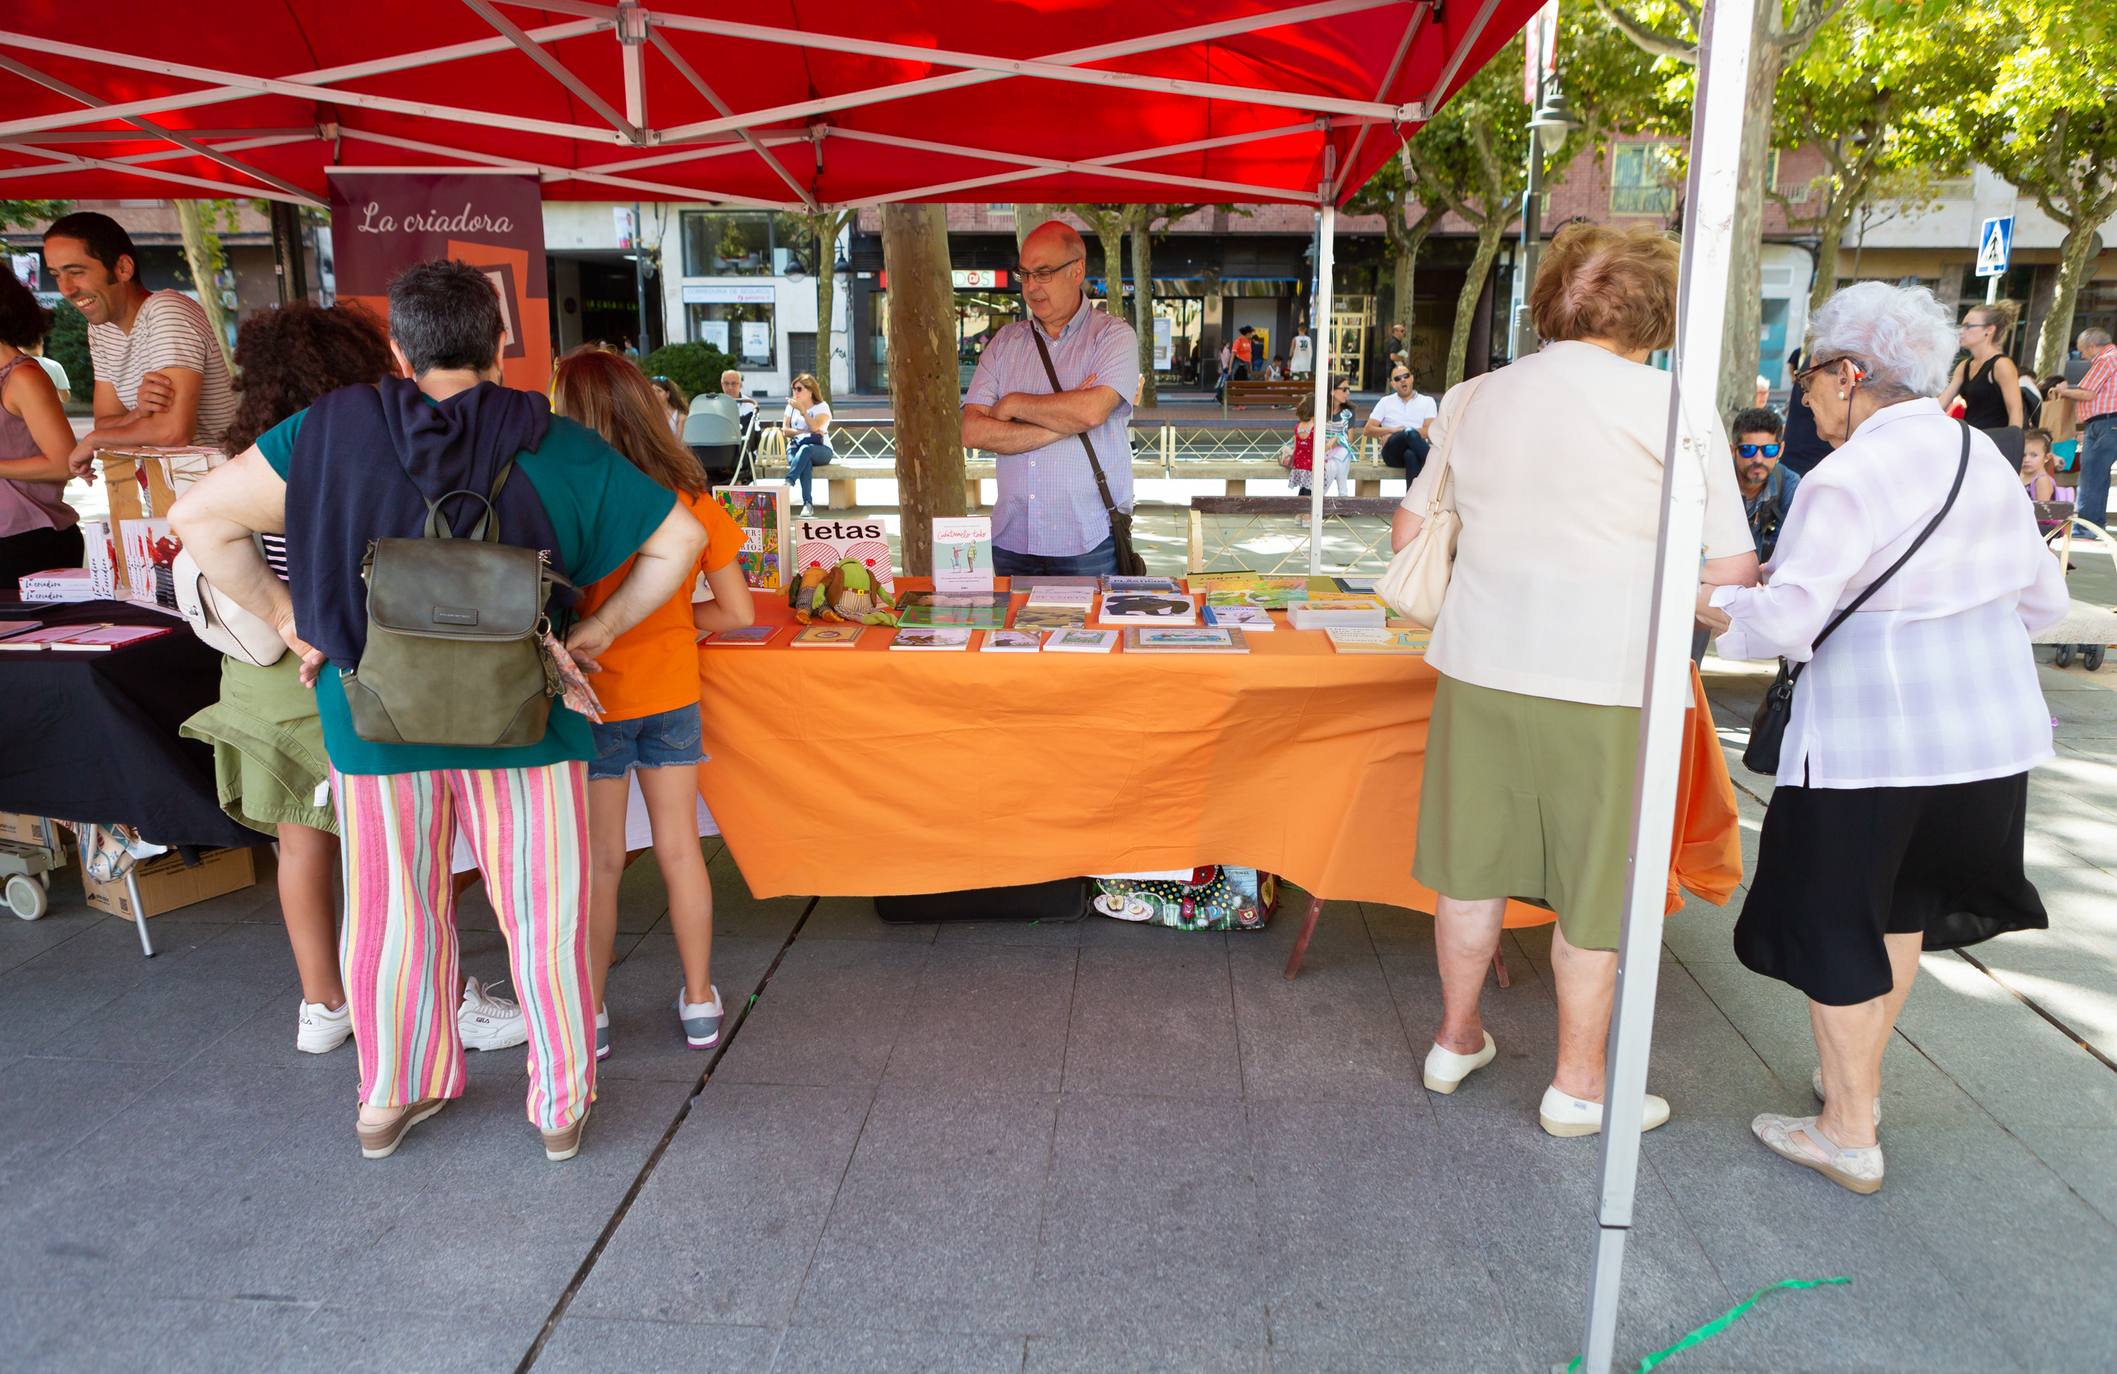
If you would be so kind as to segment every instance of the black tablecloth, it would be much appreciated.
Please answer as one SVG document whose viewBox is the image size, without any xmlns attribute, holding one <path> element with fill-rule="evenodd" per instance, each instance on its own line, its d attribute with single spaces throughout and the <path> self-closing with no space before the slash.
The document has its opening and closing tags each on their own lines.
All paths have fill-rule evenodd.
<svg viewBox="0 0 2117 1374">
<path fill-rule="evenodd" d="M 174 632 L 133 646 L 98 653 L 0 652 L 0 809 L 72 820 L 134 825 L 147 840 L 170 846 L 235 846 L 259 843 L 262 836 L 229 818 L 217 804 L 211 748 L 178 735 L 183 720 L 219 699 L 220 657 L 173 617 L 122 602 L 20 605 L 0 600 L 0 619 L 33 619 L 48 624 L 96 622 L 169 626 Z"/>
</svg>

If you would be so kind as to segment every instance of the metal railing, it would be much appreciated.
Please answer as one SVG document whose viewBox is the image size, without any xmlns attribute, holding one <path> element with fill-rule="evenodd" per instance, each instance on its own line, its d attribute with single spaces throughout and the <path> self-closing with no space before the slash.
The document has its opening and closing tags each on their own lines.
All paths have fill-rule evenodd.
<svg viewBox="0 0 2117 1374">
<path fill-rule="evenodd" d="M 1188 425 L 1173 423 L 1134 427 L 1130 432 L 1135 459 L 1159 460 L 1168 476 L 1180 479 L 1184 463 L 1254 462 L 1272 466 L 1292 435 L 1291 423 L 1283 421 L 1276 424 L 1237 427 Z M 841 420 L 833 423 L 830 438 L 836 464 L 894 468 L 894 423 L 886 421 Z M 1375 460 L 1380 447 L 1372 440 L 1354 435 L 1355 460 Z"/>
</svg>

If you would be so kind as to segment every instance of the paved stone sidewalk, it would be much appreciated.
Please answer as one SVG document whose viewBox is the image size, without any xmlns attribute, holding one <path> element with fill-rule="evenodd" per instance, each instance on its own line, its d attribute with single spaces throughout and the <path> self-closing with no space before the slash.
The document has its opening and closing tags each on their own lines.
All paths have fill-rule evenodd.
<svg viewBox="0 0 2117 1374">
<path fill-rule="evenodd" d="M 1293 921 L 1254 936 L 1189 935 L 1117 925 L 886 927 L 852 900 L 752 902 L 727 855 L 709 841 L 719 910 L 716 980 L 737 1017 L 716 1060 L 686 1052 L 666 1012 L 676 963 L 651 862 L 628 873 L 611 1001 L 617 1039 L 582 1156 L 550 1166 L 523 1117 L 518 1053 L 472 1055 L 471 1091 L 384 1163 L 361 1162 L 352 1139 L 353 1050 L 305 1057 L 291 1047 L 296 988 L 268 886 L 159 919 L 160 957 L 143 961 L 131 931 L 64 892 L 43 922 L 0 922 L 0 1233 L 13 1264 L 0 1309 L 0 1350 L 21 1370 L 1082 1370 L 1544 1370 L 1573 1353 L 1589 1255 L 1596 1146 L 1544 1138 L 1533 1122 L 1555 1032 L 1543 933 L 1509 937 L 1513 988 L 1488 994 L 1500 1060 L 1452 1098 L 1429 1097 L 1416 1078 L 1438 1003 L 1428 921 L 1390 908 L 1331 905 L 1298 982 L 1279 976 Z M 1860 1200 L 1766 1155 L 1745 1129 L 1756 1110 L 1806 1110 L 1813 1051 L 1799 997 L 1731 962 L 1732 913 L 1693 904 L 1668 923 L 1653 1080 L 1678 1115 L 1647 1140 L 1619 1349 L 1632 1362 L 1780 1278 L 1851 1275 L 1851 1287 L 1774 1296 L 1726 1334 L 1668 1364 L 1674 1370 L 2100 1371 L 2117 1365 L 2117 897 L 2117 675 L 2044 670 L 2064 756 L 2032 785 L 2032 856 L 2053 931 L 1932 957 L 1885 1063 L 1889 1186 Z M 488 911 L 472 901 L 465 969 L 492 978 L 505 967 Z M 1720 722 L 1739 726 L 1757 678 L 1713 662 Z M 1762 791 L 1742 807 L 1752 846 Z"/>
</svg>

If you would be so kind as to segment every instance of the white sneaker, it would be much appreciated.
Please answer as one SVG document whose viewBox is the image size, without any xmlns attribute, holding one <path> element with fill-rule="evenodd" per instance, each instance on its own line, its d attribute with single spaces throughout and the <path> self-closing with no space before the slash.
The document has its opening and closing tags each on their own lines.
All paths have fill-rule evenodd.
<svg viewBox="0 0 2117 1374">
<path fill-rule="evenodd" d="M 1554 1137 L 1568 1138 L 1600 1134 L 1603 1121 L 1603 1104 L 1574 1098 L 1552 1086 L 1547 1088 L 1539 1107 L 1539 1121 L 1545 1131 Z M 1658 1095 L 1645 1094 L 1641 1129 L 1652 1131 L 1670 1120 L 1670 1104 Z"/>
<path fill-rule="evenodd" d="M 457 1016 L 459 1034 L 467 1050 L 494 1050 L 524 1045 L 528 1036 L 522 1011 L 515 1002 L 496 996 L 475 978 L 467 978 Z"/>
<path fill-rule="evenodd" d="M 1470 1074 L 1492 1062 L 1496 1054 L 1496 1045 L 1489 1033 L 1484 1031 L 1481 1050 L 1471 1055 L 1457 1054 L 1436 1043 L 1430 1049 L 1423 1068 L 1423 1084 L 1429 1091 L 1451 1095 Z"/>
<path fill-rule="evenodd" d="M 321 1005 L 301 1001 L 298 1019 L 297 1048 L 300 1052 L 315 1054 L 327 1053 L 337 1048 L 351 1036 L 352 1028 L 349 1003 L 332 1010 Z"/>
</svg>

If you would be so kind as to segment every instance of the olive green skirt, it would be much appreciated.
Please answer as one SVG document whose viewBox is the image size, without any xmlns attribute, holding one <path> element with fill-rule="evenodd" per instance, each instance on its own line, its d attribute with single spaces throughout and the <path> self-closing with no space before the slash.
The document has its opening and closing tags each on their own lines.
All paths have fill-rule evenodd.
<svg viewBox="0 0 2117 1374">
<path fill-rule="evenodd" d="M 338 824 L 327 799 L 321 807 L 315 802 L 318 786 L 329 779 L 329 766 L 314 692 L 299 682 L 300 658 L 290 652 L 272 666 L 262 668 L 223 657 L 220 701 L 188 718 L 180 733 L 213 745 L 218 798 L 223 809 L 238 822 L 269 835 L 281 824 L 299 824 L 336 835 Z"/>
<path fill-rule="evenodd" d="M 1412 877 L 1438 893 L 1461 901 L 1511 897 L 1552 907 L 1567 941 L 1579 949 L 1614 950 L 1620 938 L 1627 866 L 1631 792 L 1640 717 L 1639 708 L 1578 703 L 1500 691 L 1443 677 L 1439 679 L 1427 743 Z"/>
</svg>

